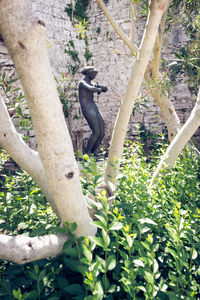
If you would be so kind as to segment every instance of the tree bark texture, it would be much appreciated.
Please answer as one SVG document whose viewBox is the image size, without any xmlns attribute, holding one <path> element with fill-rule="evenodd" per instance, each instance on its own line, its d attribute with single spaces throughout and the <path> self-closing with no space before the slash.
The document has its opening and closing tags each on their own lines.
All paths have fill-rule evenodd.
<svg viewBox="0 0 200 300">
<path fill-rule="evenodd" d="M 77 236 L 95 234 L 96 230 L 90 223 L 91 219 L 89 215 L 86 203 L 83 196 L 79 176 L 79 170 L 74 156 L 72 144 L 67 128 L 50 65 L 46 44 L 45 33 L 45 25 L 43 21 L 34 17 L 31 11 L 27 0 L 0 0 L 0 32 L 8 49 L 23 87 L 24 92 L 28 105 L 37 139 L 39 155 L 45 171 L 48 187 L 54 198 L 58 212 L 63 223 L 67 220 L 71 222 L 76 222 L 78 226 L 76 232 Z"/>
<path fill-rule="evenodd" d="M 169 141 L 172 141 L 175 136 L 180 128 L 180 120 L 170 99 L 166 93 L 165 91 L 161 91 L 161 89 L 155 84 L 152 72 L 152 67 L 151 69 L 152 64 L 150 63 L 145 72 L 145 80 L 150 83 L 151 86 L 150 91 L 152 96 L 159 107 L 162 113 L 164 120 L 165 120 L 168 132 L 168 137 Z M 158 71 L 157 75 L 157 79 L 163 80 L 162 79 L 161 75 Z"/>
<path fill-rule="evenodd" d="M 4 148 L 9 154 L 16 163 L 32 177 L 43 192 L 49 203 L 59 218 L 59 215 L 55 203 L 54 198 L 48 187 L 44 170 L 42 163 L 39 156 L 38 152 L 31 149 L 24 141 L 22 137 L 16 130 L 10 118 L 5 104 L 2 98 L 0 98 L 0 147 Z"/>
<path fill-rule="evenodd" d="M 128 84 L 127 89 L 121 104 L 116 121 L 111 142 L 107 166 L 106 168 L 105 181 L 110 180 L 110 177 L 114 179 L 118 172 L 120 163 L 120 159 L 122 154 L 124 142 L 128 126 L 129 121 L 135 101 L 141 85 L 144 74 L 148 64 L 153 47 L 155 43 L 157 32 L 158 34 L 158 29 L 161 18 L 167 6 L 168 2 L 167 0 L 152 0 L 151 2 L 146 26 L 138 53 L 132 72 L 130 80 Z M 117 160 L 115 168 L 110 164 Z"/>
<path fill-rule="evenodd" d="M 62 253 L 62 249 L 64 244 L 68 239 L 67 235 L 63 234 L 58 234 L 56 235 L 52 234 L 44 236 L 37 237 L 28 237 L 23 235 L 11 236 L 4 235 L 0 234 L 0 258 L 6 260 L 14 262 L 18 264 L 23 264 L 45 258 L 59 255 Z"/>
<path fill-rule="evenodd" d="M 181 128 L 167 149 L 165 153 L 161 159 L 154 173 L 150 183 L 150 187 L 152 186 L 154 182 L 156 177 L 164 167 L 171 168 L 184 148 L 185 147 L 200 125 L 200 89 L 199 91 L 197 101 L 190 115 L 190 116 L 186 122 Z"/>
</svg>

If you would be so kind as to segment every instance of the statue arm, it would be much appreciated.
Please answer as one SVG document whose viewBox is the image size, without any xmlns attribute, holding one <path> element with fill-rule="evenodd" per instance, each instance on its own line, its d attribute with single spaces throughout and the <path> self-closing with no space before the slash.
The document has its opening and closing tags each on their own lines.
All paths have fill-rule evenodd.
<svg viewBox="0 0 200 300">
<path fill-rule="evenodd" d="M 98 82 L 95 86 L 101 89 L 102 92 L 107 92 L 108 89 L 107 86 L 101 85 L 99 85 Z"/>
<path fill-rule="evenodd" d="M 83 81 L 81 81 L 79 85 L 81 88 L 81 86 L 86 89 L 92 92 L 102 93 L 101 92 L 101 88 L 96 86 L 93 86 Z"/>
</svg>

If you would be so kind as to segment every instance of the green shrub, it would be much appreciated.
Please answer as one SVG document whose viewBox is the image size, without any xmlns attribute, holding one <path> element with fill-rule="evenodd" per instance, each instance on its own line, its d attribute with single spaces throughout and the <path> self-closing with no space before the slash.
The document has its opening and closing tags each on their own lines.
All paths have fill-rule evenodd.
<svg viewBox="0 0 200 300">
<path fill-rule="evenodd" d="M 98 228 L 97 236 L 75 239 L 73 233 L 77 224 L 67 224 L 65 229 L 69 236 L 69 241 L 64 244 L 62 256 L 20 266 L 7 262 L 2 262 L 0 266 L 0 299 L 132 299 L 200 299 L 200 203 L 200 182 L 199 178 L 200 158 L 186 150 L 171 170 L 165 171 L 157 178 L 154 188 L 149 194 L 148 187 L 157 158 L 147 163 L 140 145 L 129 143 L 124 151 L 118 182 L 118 188 L 115 201 L 109 210 L 109 201 L 103 189 L 98 204 L 90 200 L 89 204 L 96 211 L 94 223 Z M 83 166 L 82 177 L 82 184 L 85 195 L 89 192 L 95 195 L 95 188 L 102 182 L 102 170 L 104 166 L 104 162 L 97 164 L 94 158 L 88 158 L 86 154 L 81 161 Z M 11 202 L 13 210 L 9 210 L 9 215 L 3 215 L 1 219 L 14 219 L 17 203 Z M 35 210 L 30 218 L 29 222 L 40 217 L 44 225 L 48 225 L 49 221 L 48 216 L 45 224 L 44 215 L 36 214 Z M 29 195 L 34 189 L 32 183 L 29 188 Z M 41 205 L 46 205 L 41 198 L 37 198 Z M 22 186 L 15 194 L 21 194 L 23 190 Z M 29 182 L 28 175 L 24 182 Z M 39 191 L 31 195 L 37 195 Z M 14 221 L 12 229 L 14 232 Z M 14 192 L 15 183 L 12 192 Z"/>
</svg>

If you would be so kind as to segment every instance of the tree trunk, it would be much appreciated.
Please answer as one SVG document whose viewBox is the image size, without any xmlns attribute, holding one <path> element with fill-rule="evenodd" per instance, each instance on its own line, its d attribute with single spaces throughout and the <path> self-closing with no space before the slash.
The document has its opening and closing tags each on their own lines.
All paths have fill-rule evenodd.
<svg viewBox="0 0 200 300">
<path fill-rule="evenodd" d="M 151 65 L 150 63 L 145 72 L 145 80 L 150 82 L 151 87 L 150 91 L 155 101 L 159 107 L 162 113 L 164 120 L 165 120 L 168 132 L 168 138 L 171 142 L 177 133 L 180 127 L 180 121 L 178 116 L 171 101 L 167 95 L 166 92 L 161 91 L 161 90 L 158 85 L 157 87 L 156 85 L 153 78 L 152 70 L 150 66 Z M 158 71 L 157 75 L 157 79 L 159 78 L 161 81 L 161 75 Z"/>
<path fill-rule="evenodd" d="M 47 185 L 46 177 L 45 175 L 43 166 L 38 153 L 30 148 L 23 140 L 20 134 L 16 130 L 10 118 L 5 104 L 4 103 L 2 98 L 0 98 L 0 146 L 4 148 L 9 154 L 16 163 L 32 177 L 41 189 L 53 209 L 59 217 L 59 215 L 55 203 L 54 198 Z"/>
<path fill-rule="evenodd" d="M 150 187 L 152 186 L 156 177 L 164 167 L 171 168 L 181 152 L 193 135 L 200 125 L 200 89 L 199 91 L 197 101 L 192 111 L 190 116 L 186 122 L 181 128 L 167 149 L 165 153 L 161 159 L 159 164 L 156 169 L 156 170 L 153 175 L 152 179 L 150 183 Z"/>
<path fill-rule="evenodd" d="M 117 175 L 119 169 L 121 154 L 122 156 L 123 146 L 126 134 L 131 113 L 144 76 L 145 70 L 147 67 L 150 57 L 155 41 L 158 30 L 159 24 L 162 16 L 167 6 L 168 2 L 167 0 L 151 0 L 150 8 L 145 30 L 143 36 L 141 44 L 135 64 L 133 68 L 130 81 L 129 81 L 127 89 L 120 108 L 118 114 L 113 133 L 109 154 L 105 177 L 105 181 L 112 179 Z M 111 165 L 116 161 L 115 168 Z"/>
<path fill-rule="evenodd" d="M 66 234 L 59 234 L 55 235 L 53 234 L 37 237 L 29 237 L 24 235 L 10 236 L 5 235 L 1 234 L 0 237 L 0 258 L 6 260 L 14 262 L 18 264 L 23 264 L 31 262 L 37 260 L 49 257 L 56 256 L 62 253 L 62 249 L 64 244 L 68 238 Z"/>
<path fill-rule="evenodd" d="M 33 17 L 27 0 L 0 0 L 0 32 L 12 58 L 19 77 L 21 81 L 28 104 L 37 140 L 39 154 L 44 168 L 49 189 L 53 195 L 62 222 L 68 221 L 72 222 L 76 222 L 78 226 L 76 232 L 76 236 L 95 234 L 96 230 L 90 223 L 91 219 L 89 215 L 86 203 L 83 196 L 79 176 L 79 170 L 74 156 L 72 144 L 67 128 L 64 117 L 61 104 L 58 96 L 56 87 L 49 61 L 45 37 L 45 25 L 43 21 Z"/>
</svg>

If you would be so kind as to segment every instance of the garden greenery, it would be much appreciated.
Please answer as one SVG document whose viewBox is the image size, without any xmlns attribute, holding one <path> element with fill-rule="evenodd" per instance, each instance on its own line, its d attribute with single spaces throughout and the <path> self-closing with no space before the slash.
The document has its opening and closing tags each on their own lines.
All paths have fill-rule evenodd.
<svg viewBox="0 0 200 300">
<path fill-rule="evenodd" d="M 87 299 L 200 299 L 200 180 L 199 176 L 200 158 L 186 149 L 171 170 L 165 171 L 157 178 L 154 188 L 148 192 L 148 185 L 158 158 L 152 155 L 148 164 L 143 151 L 143 147 L 138 143 L 127 142 L 124 152 L 118 182 L 118 187 L 115 200 L 110 208 L 106 192 L 102 190 L 97 202 L 89 201 L 88 205 L 95 211 L 95 218 L 93 222 L 97 227 L 98 231 L 96 237 L 84 237 L 76 239 L 73 233 L 77 225 L 67 223 L 64 229 L 59 229 L 59 224 L 40 191 L 32 180 L 27 174 L 20 170 L 12 174 L 1 170 L 1 179 L 2 185 L 0 194 L 1 202 L 0 210 L 1 218 L 0 227 L 1 233 L 38 235 L 45 233 L 63 231 L 68 232 L 69 240 L 64 244 L 62 256 L 46 259 L 20 266 L 10 262 L 1 261 L 0 268 L 0 299 L 7 299 Z M 96 187 L 101 184 L 104 160 L 97 164 L 94 158 L 90 158 L 85 155 L 81 159 L 82 169 L 82 186 L 86 197 L 89 192 L 95 196 Z M 5 153 L 1 151 L 1 162 L 6 161 Z M 162 154 L 163 148 L 158 148 Z"/>
</svg>

